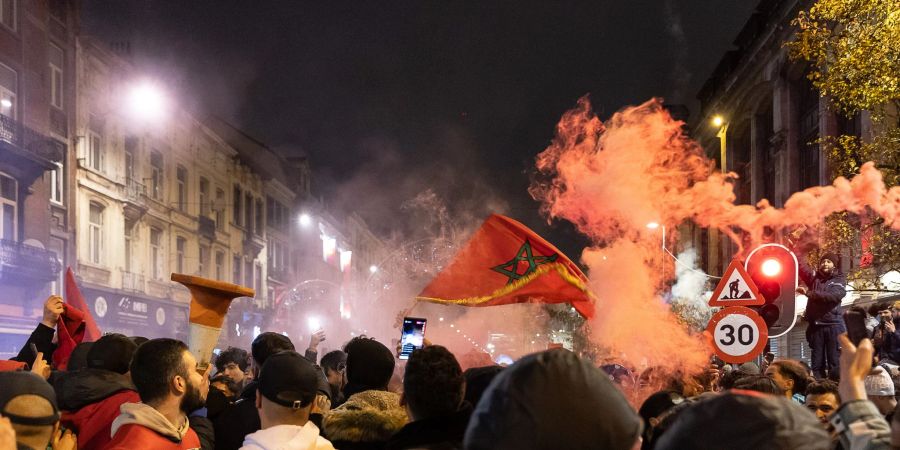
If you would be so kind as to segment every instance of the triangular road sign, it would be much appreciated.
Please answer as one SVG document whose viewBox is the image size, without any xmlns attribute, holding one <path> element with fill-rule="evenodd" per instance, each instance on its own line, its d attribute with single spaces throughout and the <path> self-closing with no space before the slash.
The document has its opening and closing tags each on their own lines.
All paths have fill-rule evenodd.
<svg viewBox="0 0 900 450">
<path fill-rule="evenodd" d="M 761 305 L 765 304 L 765 299 L 759 292 L 757 287 L 740 262 L 734 259 L 728 267 L 709 301 L 709 306 L 744 306 Z"/>
</svg>

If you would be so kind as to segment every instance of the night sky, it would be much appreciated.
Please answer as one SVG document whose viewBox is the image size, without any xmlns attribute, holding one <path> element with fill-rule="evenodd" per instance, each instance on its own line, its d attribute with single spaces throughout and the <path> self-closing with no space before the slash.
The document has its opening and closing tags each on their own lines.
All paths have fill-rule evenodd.
<svg viewBox="0 0 900 450">
<path fill-rule="evenodd" d="M 314 192 L 331 200 L 333 207 L 359 212 L 379 233 L 424 233 L 423 214 L 401 206 L 430 187 L 447 205 L 449 216 L 466 225 L 478 222 L 490 211 L 504 212 L 530 225 L 575 259 L 581 244 L 565 223 L 547 226 L 527 192 L 534 157 L 549 144 L 558 118 L 585 94 L 604 118 L 622 107 L 660 95 L 669 103 L 685 103 L 697 114 L 695 95 L 755 8 L 756 0 L 516 1 L 338 1 L 84 0 L 81 31 L 109 42 L 129 42 L 139 70 L 163 81 L 179 104 L 199 115 L 210 113 L 224 117 L 284 154 L 308 156 L 314 168 Z"/>
</svg>

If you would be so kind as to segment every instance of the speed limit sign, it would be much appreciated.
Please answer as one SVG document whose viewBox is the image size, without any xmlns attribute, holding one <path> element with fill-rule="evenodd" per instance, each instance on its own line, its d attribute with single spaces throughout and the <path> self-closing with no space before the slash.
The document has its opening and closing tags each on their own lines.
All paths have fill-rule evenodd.
<svg viewBox="0 0 900 450">
<path fill-rule="evenodd" d="M 741 363 L 751 361 L 763 351 L 768 338 L 768 332 L 764 320 L 754 311 L 745 307 L 736 306 L 725 308 L 716 313 L 711 319 L 706 330 L 711 335 L 716 353 L 723 361 L 730 363 Z"/>
</svg>

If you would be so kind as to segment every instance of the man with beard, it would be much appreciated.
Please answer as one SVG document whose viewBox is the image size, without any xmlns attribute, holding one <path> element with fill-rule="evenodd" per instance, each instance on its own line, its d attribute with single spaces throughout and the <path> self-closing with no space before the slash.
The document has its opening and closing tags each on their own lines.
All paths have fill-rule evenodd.
<svg viewBox="0 0 900 450">
<path fill-rule="evenodd" d="M 805 264 L 801 262 L 799 269 L 799 277 L 807 287 L 798 287 L 797 293 L 806 295 L 808 299 L 805 315 L 808 325 L 806 335 L 811 351 L 811 363 L 814 374 L 817 379 L 827 378 L 838 379 L 839 358 L 840 354 L 838 340 L 838 336 L 845 331 L 841 308 L 841 301 L 846 294 L 846 282 L 838 267 L 839 259 L 835 254 L 826 253 L 820 259 L 817 270 L 813 271 Z"/>
<path fill-rule="evenodd" d="M 148 341 L 138 348 L 134 355 L 130 368 L 133 382 L 143 403 L 126 403 L 121 406 L 121 414 L 112 424 L 112 440 L 107 448 L 119 450 L 167 450 L 200 448 L 200 441 L 196 433 L 190 428 L 188 414 L 204 405 L 208 387 L 207 377 L 197 372 L 198 363 L 183 342 L 174 339 L 162 338 Z"/>
</svg>

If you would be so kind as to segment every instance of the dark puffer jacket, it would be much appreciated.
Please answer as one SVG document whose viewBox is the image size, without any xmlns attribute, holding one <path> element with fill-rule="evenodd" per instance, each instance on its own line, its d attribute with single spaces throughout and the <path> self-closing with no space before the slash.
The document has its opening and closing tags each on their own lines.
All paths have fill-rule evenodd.
<svg viewBox="0 0 900 450">
<path fill-rule="evenodd" d="M 836 325 L 843 326 L 843 320 L 841 306 L 841 301 L 846 294 L 846 280 L 843 274 L 836 270 L 830 275 L 826 275 L 818 271 L 814 271 L 804 263 L 800 263 L 799 276 L 808 289 L 807 294 L 808 300 L 805 317 L 811 326 L 832 326 Z"/>
</svg>

